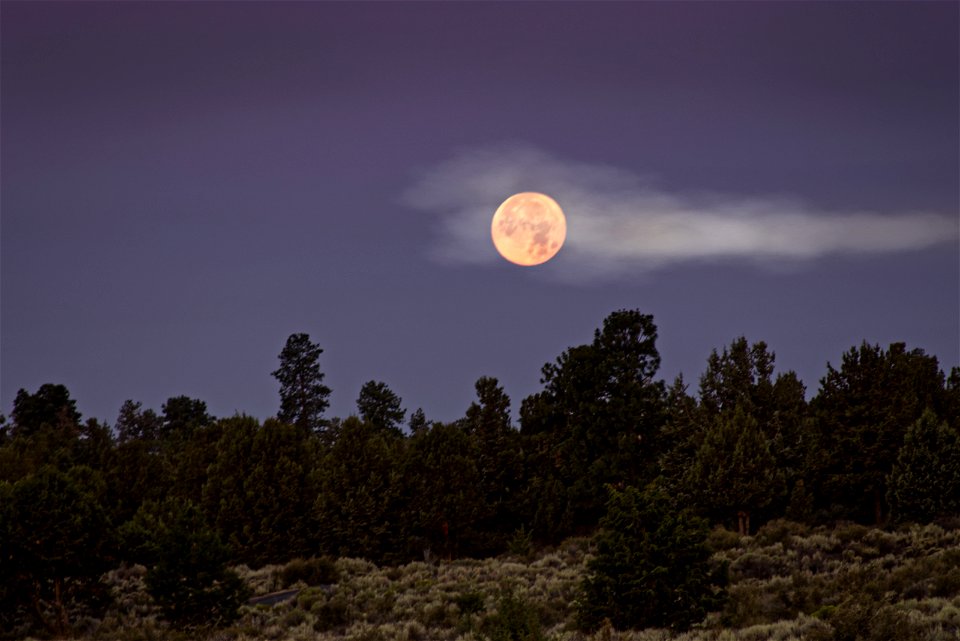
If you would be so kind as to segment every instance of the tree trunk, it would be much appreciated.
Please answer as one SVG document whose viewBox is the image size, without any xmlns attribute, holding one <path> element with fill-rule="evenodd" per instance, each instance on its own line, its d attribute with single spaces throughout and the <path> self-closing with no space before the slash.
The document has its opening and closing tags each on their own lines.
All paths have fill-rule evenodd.
<svg viewBox="0 0 960 641">
<path fill-rule="evenodd" d="M 879 488 L 874 488 L 874 505 L 875 525 L 879 526 L 883 524 L 883 515 L 882 496 Z"/>
<path fill-rule="evenodd" d="M 747 536 L 750 532 L 750 515 L 748 511 L 742 510 L 737 512 L 738 520 L 738 531 L 741 536 Z"/>
<path fill-rule="evenodd" d="M 68 626 L 67 616 L 64 604 L 62 598 L 62 580 L 61 576 L 54 579 L 55 600 L 55 604 L 57 612 L 57 631 L 59 637 L 65 637 L 67 632 Z"/>
<path fill-rule="evenodd" d="M 33 612 L 37 622 L 52 634 L 56 635 L 57 631 L 54 625 L 44 616 L 39 595 L 40 593 L 40 585 L 39 581 L 34 581 L 31 592 L 31 601 Z"/>
</svg>

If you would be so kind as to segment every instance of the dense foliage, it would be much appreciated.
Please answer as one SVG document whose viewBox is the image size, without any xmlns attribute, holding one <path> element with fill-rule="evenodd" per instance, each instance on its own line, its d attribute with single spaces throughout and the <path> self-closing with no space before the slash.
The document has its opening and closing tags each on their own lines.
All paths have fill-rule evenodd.
<svg viewBox="0 0 960 641">
<path fill-rule="evenodd" d="M 662 489 L 650 484 L 643 492 L 630 486 L 620 490 L 611 487 L 606 511 L 595 539 L 596 553 L 587 563 L 588 575 L 584 580 L 578 616 L 580 626 L 590 630 L 597 629 L 606 619 L 618 629 L 651 627 L 684 630 L 703 619 L 708 610 L 715 609 L 722 601 L 726 567 L 710 565 L 711 552 L 706 542 L 709 531 L 706 522 L 684 509 L 677 510 Z"/>
<path fill-rule="evenodd" d="M 226 568 L 230 563 L 259 568 L 299 557 L 361 557 L 378 564 L 490 557 L 510 551 L 521 555 L 576 535 L 596 535 L 597 554 L 582 596 L 592 606 L 581 618 L 583 625 L 688 627 L 717 605 L 719 575 L 704 579 L 701 521 L 749 536 L 771 520 L 787 517 L 810 526 L 842 520 L 879 525 L 956 518 L 960 489 L 960 370 L 944 375 L 935 357 L 895 342 L 886 349 L 864 343 L 842 355 L 840 366 L 829 368 L 809 404 L 804 385 L 793 372 L 776 373 L 774 352 L 742 337 L 709 356 L 695 396 L 680 377 L 669 386 L 656 378 L 660 362 L 653 318 L 632 309 L 611 313 L 588 344 L 571 347 L 541 369 L 543 389 L 520 403 L 518 426 L 511 421 L 511 400 L 495 378 L 478 378 L 475 400 L 457 422 L 439 423 L 414 410 L 405 429 L 403 401 L 384 383 L 370 380 L 359 391 L 357 416 L 325 418 L 330 390 L 323 383 L 319 347 L 305 334 L 291 335 L 280 355 L 278 418 L 212 417 L 200 399 L 172 397 L 156 412 L 132 400 L 123 403 L 114 426 L 81 417 L 66 387 L 54 383 L 18 393 L 8 423 L 0 421 L 0 633 L 60 636 L 83 631 L 110 603 L 101 579 L 110 568 L 146 566 L 145 586 L 163 617 L 188 626 L 230 621 L 243 593 Z M 635 596 L 675 604 L 636 612 L 622 605 Z M 664 580 L 686 562 L 697 569 L 688 585 Z"/>
</svg>

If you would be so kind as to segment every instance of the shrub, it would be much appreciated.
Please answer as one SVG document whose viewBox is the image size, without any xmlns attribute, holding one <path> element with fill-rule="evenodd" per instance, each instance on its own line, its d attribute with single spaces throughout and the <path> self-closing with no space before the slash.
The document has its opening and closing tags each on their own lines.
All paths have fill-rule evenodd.
<svg viewBox="0 0 960 641">
<path fill-rule="evenodd" d="M 477 614 L 483 612 L 485 608 L 485 601 L 482 593 L 475 591 L 470 591 L 458 595 L 454 600 L 462 615 L 468 615 Z"/>
<path fill-rule="evenodd" d="M 342 595 L 338 594 L 334 594 L 326 602 L 317 602 L 312 606 L 311 611 L 315 615 L 314 630 L 320 632 L 325 632 L 344 627 L 350 623 L 352 619 L 350 605 L 347 599 Z"/>
<path fill-rule="evenodd" d="M 756 542 L 763 547 L 777 543 L 781 543 L 785 546 L 789 545 L 793 538 L 798 536 L 801 537 L 807 535 L 808 529 L 805 525 L 784 519 L 778 519 L 769 522 L 760 528 L 754 537 Z"/>
<path fill-rule="evenodd" d="M 733 579 L 742 579 L 746 578 L 759 579 L 768 579 L 779 574 L 782 568 L 782 558 L 769 556 L 765 554 L 754 552 L 747 552 L 739 557 L 730 564 L 730 574 Z"/>
<path fill-rule="evenodd" d="M 711 531 L 707 539 L 707 545 L 713 551 L 717 552 L 729 550 L 738 546 L 741 541 L 741 537 L 738 533 L 720 526 L 718 526 Z"/>
<path fill-rule="evenodd" d="M 426 638 L 427 632 L 426 628 L 423 625 L 416 621 L 409 621 L 405 623 L 404 634 L 407 641 L 419 641 Z"/>
<path fill-rule="evenodd" d="M 309 586 L 332 584 L 338 582 L 338 571 L 333 561 L 326 557 L 306 559 L 297 558 L 289 562 L 280 572 L 281 583 L 285 589 L 301 581 Z"/>
<path fill-rule="evenodd" d="M 859 541 L 866 535 L 869 529 L 865 526 L 860 524 L 847 522 L 849 523 L 838 524 L 833 533 L 836 538 L 844 545 L 846 545 L 853 541 Z"/>
<path fill-rule="evenodd" d="M 283 625 L 288 628 L 296 627 L 302 624 L 306 619 L 306 613 L 298 607 L 287 612 L 283 617 Z"/>
<path fill-rule="evenodd" d="M 877 613 L 879 606 L 875 601 L 863 595 L 856 595 L 849 598 L 845 601 L 832 612 L 828 620 L 834 630 L 834 641 L 859 641 L 867 630 L 871 620 Z"/>
<path fill-rule="evenodd" d="M 878 552 L 877 556 L 882 556 L 892 554 L 896 554 L 900 552 L 904 545 L 903 539 L 895 534 L 884 531 L 880 529 L 872 529 L 865 534 L 862 540 L 863 544 L 875 548 Z"/>
<path fill-rule="evenodd" d="M 504 589 L 499 598 L 496 611 L 484 619 L 481 626 L 481 631 L 489 641 L 546 641 L 546 637 L 541 627 L 539 619 L 534 608 L 523 598 L 519 596 L 511 589 Z"/>
</svg>

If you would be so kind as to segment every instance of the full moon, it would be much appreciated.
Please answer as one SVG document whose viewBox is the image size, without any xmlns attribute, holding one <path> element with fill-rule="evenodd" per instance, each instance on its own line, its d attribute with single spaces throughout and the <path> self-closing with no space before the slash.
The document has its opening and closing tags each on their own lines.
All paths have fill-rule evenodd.
<svg viewBox="0 0 960 641">
<path fill-rule="evenodd" d="M 562 210 L 555 200 L 544 194 L 533 192 L 522 192 L 509 197 L 499 206 L 494 215 L 491 226 L 492 240 L 499 253 L 507 260 L 520 266 L 532 266 L 541 264 L 553 258 L 563 245 L 566 235 L 566 221 Z"/>
</svg>

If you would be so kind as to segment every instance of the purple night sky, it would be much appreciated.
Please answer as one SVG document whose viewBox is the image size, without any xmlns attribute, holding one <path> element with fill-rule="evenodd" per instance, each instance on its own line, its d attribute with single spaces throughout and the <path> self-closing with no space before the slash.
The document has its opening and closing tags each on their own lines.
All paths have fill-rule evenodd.
<svg viewBox="0 0 960 641">
<path fill-rule="evenodd" d="M 694 390 L 709 353 L 740 336 L 765 341 L 777 356 L 777 371 L 795 370 L 814 394 L 827 366 L 863 340 L 884 345 L 898 340 L 937 356 L 945 370 L 960 363 L 958 3 L 847 3 L 106 3 L 2 2 L 2 8 L 2 408 L 8 416 L 18 389 L 63 382 L 85 416 L 114 421 L 125 398 L 158 410 L 168 397 L 184 394 L 204 400 L 217 417 L 242 412 L 264 419 L 278 410 L 277 357 L 289 333 L 305 332 L 325 350 L 320 362 L 333 393 L 328 416 L 347 416 L 364 381 L 381 380 L 431 420 L 454 420 L 466 412 L 478 376 L 498 376 L 518 411 L 522 397 L 539 390 L 539 369 L 569 346 L 586 343 L 609 312 L 635 307 L 656 317 L 664 379 L 682 372 Z M 489 220 L 502 199 L 516 191 L 544 191 L 560 201 L 568 216 L 568 243 L 554 260 L 538 268 L 519 268 L 499 259 L 489 239 Z"/>
</svg>

